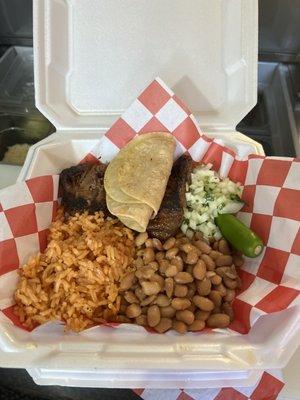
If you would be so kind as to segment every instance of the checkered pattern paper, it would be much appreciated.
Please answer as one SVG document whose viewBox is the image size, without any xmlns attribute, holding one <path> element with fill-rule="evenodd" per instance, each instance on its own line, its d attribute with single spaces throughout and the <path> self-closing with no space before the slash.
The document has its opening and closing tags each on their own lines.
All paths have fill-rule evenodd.
<svg viewBox="0 0 300 400">
<path fill-rule="evenodd" d="M 284 385 L 282 381 L 281 374 L 279 371 L 264 371 L 257 384 L 252 387 L 225 388 L 209 389 L 166 389 L 168 390 L 160 389 L 137 389 L 133 391 L 144 400 L 276 400 Z"/>
<path fill-rule="evenodd" d="M 230 329 L 246 334 L 258 318 L 267 314 L 283 310 L 296 304 L 300 286 L 300 159 L 268 157 L 250 155 L 243 158 L 231 149 L 227 148 L 217 139 L 213 140 L 202 134 L 194 117 L 189 110 L 160 79 L 155 79 L 141 94 L 107 132 L 93 151 L 85 157 L 84 161 L 95 162 L 101 157 L 104 161 L 108 161 L 115 156 L 120 149 L 137 135 L 152 131 L 163 131 L 172 133 L 176 140 L 176 157 L 185 152 L 189 152 L 194 160 L 213 164 L 214 169 L 224 176 L 228 176 L 235 181 L 241 182 L 244 186 L 243 196 L 246 204 L 239 217 L 262 237 L 266 245 L 263 253 L 259 258 L 248 260 L 240 271 L 242 282 L 242 288 L 234 303 L 236 317 Z M 47 229 L 53 218 L 57 203 L 58 176 L 44 176 L 19 183 L 0 192 L 0 305 L 3 313 L 17 324 L 12 312 L 13 292 L 16 282 L 16 270 L 29 256 L 45 247 Z"/>
<path fill-rule="evenodd" d="M 28 181 L 15 184 L 15 185 L 5 189 L 0 192 L 0 299 L 0 308 L 5 315 L 10 316 L 13 322 L 18 324 L 11 311 L 13 303 L 13 294 L 18 278 L 17 269 L 28 260 L 29 256 L 45 249 L 47 241 L 47 231 L 56 214 L 58 193 L 58 182 L 59 178 L 57 175 L 34 178 Z"/>
</svg>

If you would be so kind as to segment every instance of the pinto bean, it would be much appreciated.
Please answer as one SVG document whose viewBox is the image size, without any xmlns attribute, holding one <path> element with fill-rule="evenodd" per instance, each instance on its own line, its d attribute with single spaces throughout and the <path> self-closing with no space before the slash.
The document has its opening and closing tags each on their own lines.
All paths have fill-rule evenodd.
<svg viewBox="0 0 300 400">
<path fill-rule="evenodd" d="M 177 247 L 174 247 L 168 250 L 167 251 L 165 255 L 166 259 L 171 260 L 178 254 L 179 250 Z"/>
<path fill-rule="evenodd" d="M 198 260 L 198 253 L 195 251 L 189 251 L 191 252 L 187 253 L 186 262 L 187 264 L 192 265 L 196 264 Z"/>
<path fill-rule="evenodd" d="M 218 251 L 214 250 L 212 250 L 209 254 L 210 257 L 215 261 L 218 257 L 222 255 L 223 254 Z"/>
<path fill-rule="evenodd" d="M 173 278 L 170 277 L 165 279 L 165 291 L 168 297 L 171 298 L 172 294 L 173 296 L 174 286 L 175 286 Z"/>
<path fill-rule="evenodd" d="M 174 278 L 175 282 L 180 284 L 184 284 L 188 283 L 193 282 L 193 278 L 192 275 L 187 272 L 179 272 Z"/>
<path fill-rule="evenodd" d="M 233 321 L 234 317 L 234 312 L 232 306 L 231 307 L 230 303 L 226 302 L 224 303 L 223 303 L 222 307 L 222 311 L 229 316 L 231 322 Z"/>
<path fill-rule="evenodd" d="M 201 258 L 205 263 L 208 270 L 214 270 L 215 266 L 215 262 L 210 256 L 206 254 L 202 254 L 201 257 Z"/>
<path fill-rule="evenodd" d="M 227 289 L 226 294 L 224 297 L 224 299 L 226 302 L 230 302 L 234 299 L 235 295 L 235 290 L 231 289 Z"/>
<path fill-rule="evenodd" d="M 165 307 L 169 305 L 170 305 L 170 299 L 164 294 L 160 294 L 157 296 L 156 303 L 159 307 Z"/>
<path fill-rule="evenodd" d="M 142 312 L 141 307 L 137 304 L 133 303 L 128 306 L 126 310 L 126 316 L 129 318 L 135 318 L 142 314 L 140 313 Z"/>
<path fill-rule="evenodd" d="M 176 240 L 174 237 L 169 237 L 171 238 L 167 239 L 163 246 L 164 251 L 165 250 L 168 250 L 172 248 L 175 244 Z"/>
<path fill-rule="evenodd" d="M 210 314 L 210 312 L 201 310 L 197 310 L 195 314 L 195 319 L 198 320 L 206 321 L 208 318 Z"/>
<path fill-rule="evenodd" d="M 147 316 L 145 315 L 141 315 L 143 314 L 139 315 L 138 318 L 137 316 L 135 320 L 136 324 L 137 324 L 141 326 L 147 326 Z"/>
<path fill-rule="evenodd" d="M 228 288 L 231 289 L 236 289 L 238 285 L 238 284 L 237 280 L 235 280 L 227 278 L 223 278 L 224 285 Z"/>
<path fill-rule="evenodd" d="M 196 279 L 201 280 L 202 280 L 205 278 L 206 270 L 206 265 L 204 261 L 200 259 L 200 261 L 199 259 L 193 269 L 193 275 Z"/>
<path fill-rule="evenodd" d="M 128 274 L 121 280 L 120 286 L 120 290 L 122 291 L 125 291 L 131 288 L 135 282 L 136 281 L 135 274 L 136 273 L 132 272 Z"/>
<path fill-rule="evenodd" d="M 205 322 L 202 320 L 194 320 L 194 322 L 188 326 L 188 330 L 192 332 L 194 332 L 201 331 L 205 326 Z"/>
<path fill-rule="evenodd" d="M 203 240 L 199 240 L 195 242 L 194 241 L 194 245 L 201 251 L 201 253 L 205 254 L 209 254 L 210 253 L 212 249 L 211 246 L 204 241 Z"/>
<path fill-rule="evenodd" d="M 163 307 L 160 308 L 161 316 L 164 317 L 169 318 L 173 318 L 175 316 L 176 312 L 176 311 L 170 304 L 169 306 Z"/>
<path fill-rule="evenodd" d="M 178 272 L 181 272 L 183 269 L 183 261 L 179 255 L 175 256 L 171 261 L 172 261 L 171 264 L 176 266 L 178 270 Z"/>
<path fill-rule="evenodd" d="M 158 325 L 161 319 L 161 316 L 159 307 L 157 305 L 153 305 L 149 307 L 147 314 L 147 318 L 148 324 L 150 327 L 154 327 Z"/>
<path fill-rule="evenodd" d="M 191 304 L 191 301 L 186 298 L 173 298 L 172 302 L 171 303 L 172 307 L 176 310 L 184 310 L 188 308 Z"/>
<path fill-rule="evenodd" d="M 188 286 L 180 284 L 176 284 L 175 287 L 174 291 L 174 295 L 177 297 L 186 297 L 188 292 Z"/>
<path fill-rule="evenodd" d="M 124 295 L 125 300 L 129 303 L 131 304 L 132 303 L 139 303 L 139 299 L 137 297 L 132 291 L 126 291 Z"/>
<path fill-rule="evenodd" d="M 212 276 L 210 279 L 212 284 L 214 285 L 218 285 L 222 283 L 222 278 L 218 275 L 214 275 L 216 276 Z"/>
<path fill-rule="evenodd" d="M 163 250 L 163 248 L 162 244 L 160 240 L 156 238 L 154 238 L 152 239 L 153 245 L 153 247 L 158 250 L 161 251 Z"/>
<path fill-rule="evenodd" d="M 141 232 L 143 233 L 139 233 L 135 239 L 135 244 L 137 247 L 141 246 L 145 243 L 148 238 L 148 233 L 146 232 Z"/>
<path fill-rule="evenodd" d="M 173 320 L 173 329 L 177 331 L 178 333 L 183 334 L 187 332 L 187 327 L 185 323 L 183 321 Z"/>
<path fill-rule="evenodd" d="M 227 327 L 230 323 L 230 319 L 228 315 L 223 313 L 220 313 L 216 314 L 211 314 L 207 320 L 207 325 L 212 328 L 223 328 Z"/>
<path fill-rule="evenodd" d="M 209 299 L 214 303 L 216 307 L 219 307 L 221 305 L 222 301 L 222 297 L 219 291 L 213 290 L 212 290 L 209 295 Z"/>
<path fill-rule="evenodd" d="M 170 265 L 165 272 L 165 275 L 168 277 L 174 277 L 179 272 L 177 266 L 173 265 Z"/>
<path fill-rule="evenodd" d="M 171 265 L 169 261 L 164 259 L 163 259 L 159 261 L 159 271 L 161 274 L 165 274 L 166 271 L 169 267 Z"/>
<path fill-rule="evenodd" d="M 193 302 L 200 310 L 205 311 L 211 311 L 213 310 L 215 306 L 212 300 L 209 299 L 203 296 L 199 296 L 197 295 L 193 297 Z"/>
<path fill-rule="evenodd" d="M 219 242 L 219 251 L 225 255 L 230 255 L 231 253 L 229 246 L 226 240 L 225 239 L 221 239 Z"/>
<path fill-rule="evenodd" d="M 154 295 L 159 293 L 161 289 L 161 288 L 158 282 L 153 282 L 143 281 L 141 284 L 142 287 L 145 294 L 148 296 Z"/>
<path fill-rule="evenodd" d="M 234 255 L 233 258 L 233 262 L 236 267 L 240 267 L 243 266 L 244 262 L 245 261 L 243 257 L 239 255 Z"/>
<path fill-rule="evenodd" d="M 201 296 L 206 296 L 210 293 L 211 289 L 211 283 L 210 279 L 206 279 L 208 278 L 205 279 L 201 281 L 199 281 L 196 283 L 198 294 Z"/>
<path fill-rule="evenodd" d="M 155 330 L 159 333 L 163 333 L 169 330 L 172 326 L 172 320 L 169 318 L 162 317 L 159 323 L 159 324 L 154 327 Z"/>
<path fill-rule="evenodd" d="M 152 248 L 149 247 L 145 249 L 143 255 L 143 260 L 145 265 L 146 265 L 155 260 L 155 254 L 153 248 Z"/>
<path fill-rule="evenodd" d="M 150 304 L 156 300 L 156 295 L 153 295 L 146 297 L 140 304 L 142 307 L 150 305 Z"/>
<path fill-rule="evenodd" d="M 222 255 L 218 257 L 215 262 L 217 267 L 225 266 L 229 266 L 231 265 L 233 261 L 232 256 L 228 255 Z"/>
<path fill-rule="evenodd" d="M 157 282 L 160 286 L 160 291 L 163 291 L 164 290 L 165 282 L 163 277 L 156 273 L 151 277 L 151 282 Z"/>
<path fill-rule="evenodd" d="M 188 325 L 192 324 L 194 321 L 195 317 L 193 313 L 191 311 L 187 310 L 182 310 L 184 311 L 177 311 L 176 314 L 176 319 L 185 323 Z"/>
</svg>

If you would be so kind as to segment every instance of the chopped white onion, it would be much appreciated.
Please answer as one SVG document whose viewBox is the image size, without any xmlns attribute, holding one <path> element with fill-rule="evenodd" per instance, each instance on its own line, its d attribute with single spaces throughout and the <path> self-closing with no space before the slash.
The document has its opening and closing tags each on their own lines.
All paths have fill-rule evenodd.
<svg viewBox="0 0 300 400">
<path fill-rule="evenodd" d="M 184 220 L 181 229 L 186 234 L 189 230 L 202 232 L 205 238 L 209 238 L 213 237 L 217 240 L 221 239 L 221 234 L 214 221 L 215 217 L 220 213 L 236 213 L 243 207 L 244 203 L 241 199 L 242 187 L 239 183 L 234 183 L 228 178 L 221 179 L 215 171 L 211 170 L 212 164 L 207 164 L 195 168 L 191 175 L 191 182 L 186 189 L 186 198 L 187 206 L 184 211 Z"/>
</svg>

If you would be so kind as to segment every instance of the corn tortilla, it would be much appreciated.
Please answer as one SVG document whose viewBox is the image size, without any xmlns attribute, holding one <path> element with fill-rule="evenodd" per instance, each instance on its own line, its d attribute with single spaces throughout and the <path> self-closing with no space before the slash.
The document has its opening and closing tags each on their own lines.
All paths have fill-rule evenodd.
<svg viewBox="0 0 300 400">
<path fill-rule="evenodd" d="M 155 216 L 160 207 L 165 191 L 170 174 L 173 162 L 173 156 L 175 148 L 175 141 L 172 135 L 158 132 L 139 136 L 140 137 L 132 141 L 132 144 L 128 150 L 128 157 L 125 158 L 121 168 L 118 172 L 118 178 L 121 190 L 127 195 L 135 198 L 139 201 L 148 204 L 153 210 Z"/>
<path fill-rule="evenodd" d="M 119 168 L 122 168 L 122 164 L 127 154 L 125 153 L 120 154 L 122 149 L 117 156 L 110 162 L 106 170 L 104 178 L 104 184 L 105 190 L 109 197 L 117 202 L 128 203 L 135 203 L 140 202 L 136 198 L 126 195 L 120 188 L 120 184 L 118 178 L 118 174 Z"/>
<path fill-rule="evenodd" d="M 128 222 L 125 225 L 131 228 L 140 232 L 144 232 L 146 230 L 148 223 L 153 211 L 147 204 L 139 203 L 127 203 L 117 202 L 108 195 L 107 194 L 106 199 L 107 207 L 110 212 L 115 215 L 120 219 L 122 218 Z M 139 226 L 139 230 L 133 227 L 137 224 Z"/>
<path fill-rule="evenodd" d="M 165 192 L 166 186 L 170 175 L 173 162 L 173 157 L 175 149 L 175 140 L 171 134 L 163 132 L 153 132 L 151 133 L 143 134 L 133 140 L 120 150 L 116 157 L 112 160 L 107 168 L 104 179 L 104 186 L 106 191 L 108 208 L 112 214 L 120 218 L 124 224 L 135 230 L 141 231 L 145 231 L 150 218 L 155 216 L 158 211 Z"/>
</svg>

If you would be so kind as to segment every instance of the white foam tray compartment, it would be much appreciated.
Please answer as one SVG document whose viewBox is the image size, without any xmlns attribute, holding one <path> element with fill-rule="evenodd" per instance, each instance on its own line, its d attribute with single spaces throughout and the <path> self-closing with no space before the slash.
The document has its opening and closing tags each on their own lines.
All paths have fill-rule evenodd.
<svg viewBox="0 0 300 400">
<path fill-rule="evenodd" d="M 132 375 L 125 387 L 138 387 L 147 381 L 155 387 L 175 387 L 180 382 L 182 387 L 207 387 L 209 378 L 209 387 L 218 386 L 226 380 L 246 386 L 253 384 L 260 370 L 281 368 L 285 366 L 299 344 L 299 308 L 293 307 L 287 311 L 274 314 L 257 322 L 249 334 L 241 335 L 224 332 L 180 335 L 170 332 L 164 335 L 148 334 L 139 326 L 122 326 L 117 329 L 106 327 L 94 327 L 80 334 L 65 333 L 62 324 L 46 324 L 31 334 L 13 326 L 2 317 L 0 325 L 0 365 L 4 367 L 14 367 L 25 368 L 32 372 L 37 381 L 46 384 L 60 383 L 81 386 L 94 385 L 98 387 L 115 386 L 123 386 L 128 375 Z M 171 381 L 165 382 L 159 377 L 158 370 L 162 376 L 169 377 Z M 136 379 L 131 378 L 136 373 Z"/>
<path fill-rule="evenodd" d="M 21 366 L 27 366 L 35 381 L 40 384 L 55 384 L 79 386 L 114 387 L 118 386 L 135 387 L 140 386 L 160 387 L 216 387 L 222 383 L 226 386 L 233 384 L 243 386 L 251 385 L 258 376 L 261 369 L 279 368 L 286 364 L 299 343 L 298 327 L 300 322 L 299 310 L 293 308 L 287 312 L 275 314 L 259 321 L 248 335 L 220 333 L 182 336 L 169 334 L 165 335 L 146 335 L 140 328 L 132 326 L 129 331 L 122 328 L 115 330 L 105 327 L 91 329 L 79 335 L 63 333 L 62 325 L 47 325 L 30 334 L 8 325 L 0 333 L 0 339 L 6 351 L 5 357 L 6 363 Z M 97 143 L 101 143 L 101 134 L 87 131 L 78 133 L 68 132 L 58 132 L 32 147 L 19 178 L 21 180 L 44 174 L 54 174 L 85 156 Z M 238 133 L 215 133 L 208 133 L 217 137 L 242 156 L 249 152 L 262 154 L 262 149 L 257 143 Z M 277 349 L 274 355 L 273 348 Z"/>
<path fill-rule="evenodd" d="M 201 372 L 201 379 L 199 380 L 199 370 L 193 370 L 184 372 L 180 371 L 168 372 L 158 369 L 150 373 L 146 370 L 111 370 L 97 371 L 93 370 L 83 371 L 68 371 L 37 369 L 29 369 L 28 371 L 35 382 L 40 385 L 49 385 L 50 381 L 52 385 L 71 386 L 78 387 L 78 381 L 80 381 L 82 387 L 99 387 L 112 388 L 116 387 L 139 388 L 151 389 L 156 388 L 164 389 L 181 388 L 189 389 L 198 388 L 200 380 L 202 388 L 241 387 L 254 386 L 261 377 L 262 371 L 211 371 Z"/>
</svg>

